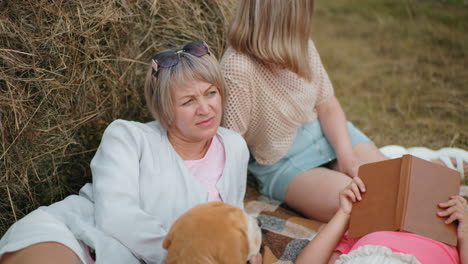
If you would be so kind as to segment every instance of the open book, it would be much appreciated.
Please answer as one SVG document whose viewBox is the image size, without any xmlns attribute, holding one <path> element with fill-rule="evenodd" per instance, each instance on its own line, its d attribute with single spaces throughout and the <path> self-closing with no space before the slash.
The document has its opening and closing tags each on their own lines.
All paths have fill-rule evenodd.
<svg viewBox="0 0 468 264">
<path fill-rule="evenodd" d="M 456 227 L 454 223 L 448 225 L 444 223 L 445 218 L 437 216 L 437 212 L 442 210 L 438 207 L 438 203 L 447 201 L 451 195 L 458 195 L 460 186 L 458 172 L 438 164 L 409 155 L 402 156 L 404 157 L 361 165 L 358 174 L 366 186 L 366 190 L 361 201 L 354 204 L 351 216 L 348 237 L 359 237 L 375 231 L 405 231 L 414 233 L 455 246 L 457 244 Z"/>
</svg>

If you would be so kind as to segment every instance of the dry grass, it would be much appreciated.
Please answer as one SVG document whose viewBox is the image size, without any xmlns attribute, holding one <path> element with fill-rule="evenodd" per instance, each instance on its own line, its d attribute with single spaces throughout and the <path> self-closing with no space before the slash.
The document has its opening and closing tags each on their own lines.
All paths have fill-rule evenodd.
<svg viewBox="0 0 468 264">
<path fill-rule="evenodd" d="M 355 123 L 379 145 L 398 144 L 406 147 L 417 146 L 424 146 L 436 149 L 449 146 L 468 149 L 468 5 L 460 1 L 361 0 L 357 1 L 336 0 L 318 2 L 314 19 L 314 31 L 313 35 L 331 79 L 334 83 L 337 96 L 341 101 L 349 119 Z"/>
<path fill-rule="evenodd" d="M 445 147 L 456 147 L 468 150 L 468 2 L 459 0 L 445 1 L 436 0 L 420 1 L 401 0 L 359 1 L 334 0 L 318 2 L 316 7 L 313 36 L 328 72 L 334 84 L 336 93 L 341 102 L 349 120 L 351 120 L 380 146 L 395 144 L 406 147 L 423 146 L 434 149 Z M 463 184 L 468 184 L 468 177 L 464 178 Z"/>
<path fill-rule="evenodd" d="M 150 120 L 144 105 L 142 90 L 147 64 L 151 55 L 162 49 L 193 40 L 201 39 L 206 40 L 215 54 L 220 55 L 225 46 L 224 36 L 227 14 L 232 10 L 230 1 L 218 0 L 150 0 L 132 1 L 116 0 L 82 1 L 39 0 L 35 1 L 0 1 L 0 237 L 11 223 L 40 205 L 45 205 L 76 192 L 83 184 L 91 179 L 89 167 L 90 160 L 99 143 L 102 131 L 111 120 L 118 118 L 140 120 Z"/>
</svg>

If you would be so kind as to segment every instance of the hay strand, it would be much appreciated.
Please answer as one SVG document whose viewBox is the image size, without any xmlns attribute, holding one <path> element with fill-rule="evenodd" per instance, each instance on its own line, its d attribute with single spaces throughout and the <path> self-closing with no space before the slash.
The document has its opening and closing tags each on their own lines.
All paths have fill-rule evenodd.
<svg viewBox="0 0 468 264">
<path fill-rule="evenodd" d="M 152 120 L 145 107 L 143 93 L 143 83 L 149 59 L 155 52 L 190 41 L 203 39 L 210 45 L 210 49 L 219 57 L 225 48 L 225 31 L 228 18 L 233 8 L 233 2 L 221 0 L 158 0 L 125 1 L 119 0 L 88 1 L 39 0 L 35 1 L 2 1 L 0 11 L 0 237 L 12 223 L 40 205 L 47 205 L 77 191 L 85 183 L 91 181 L 89 163 L 99 143 L 103 131 L 111 120 L 119 118 L 145 122 Z"/>
</svg>

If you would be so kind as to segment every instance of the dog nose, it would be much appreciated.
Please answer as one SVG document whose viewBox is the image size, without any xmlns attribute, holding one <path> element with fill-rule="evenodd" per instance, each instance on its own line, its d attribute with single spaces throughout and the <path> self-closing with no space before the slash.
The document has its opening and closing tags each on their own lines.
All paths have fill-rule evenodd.
<svg viewBox="0 0 468 264">
<path fill-rule="evenodd" d="M 260 219 L 258 217 L 257 219 L 257 223 L 259 227 L 262 227 L 262 223 Z"/>
</svg>

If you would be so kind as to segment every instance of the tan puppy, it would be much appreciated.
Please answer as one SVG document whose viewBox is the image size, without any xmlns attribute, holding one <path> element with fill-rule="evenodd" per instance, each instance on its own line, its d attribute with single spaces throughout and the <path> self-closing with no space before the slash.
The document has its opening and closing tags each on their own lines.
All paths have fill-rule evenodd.
<svg viewBox="0 0 468 264">
<path fill-rule="evenodd" d="M 163 246 L 168 252 L 165 264 L 183 264 L 187 263 L 194 264 L 208 264 L 212 263 L 237 264 L 241 264 L 246 263 L 249 258 L 256 255 L 260 251 L 261 237 L 261 231 L 257 224 L 256 219 L 248 215 L 242 210 L 236 207 L 220 202 L 208 202 L 196 206 L 191 209 L 179 217 L 173 224 L 168 234 L 163 241 Z"/>
</svg>

